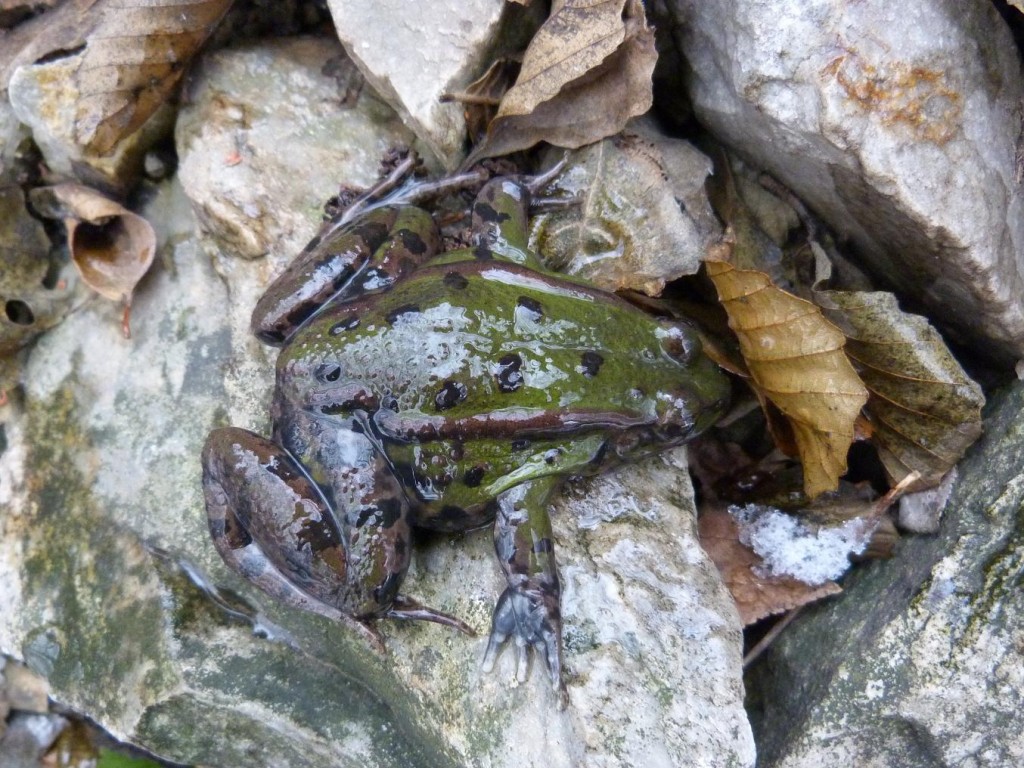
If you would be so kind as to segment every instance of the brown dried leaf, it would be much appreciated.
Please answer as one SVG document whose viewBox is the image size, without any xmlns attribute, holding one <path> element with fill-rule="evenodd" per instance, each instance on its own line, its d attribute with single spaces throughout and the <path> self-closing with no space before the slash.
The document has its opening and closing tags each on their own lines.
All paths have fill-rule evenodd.
<svg viewBox="0 0 1024 768">
<path fill-rule="evenodd" d="M 551 184 L 553 189 L 573 195 L 580 203 L 537 215 L 531 222 L 531 244 L 551 268 L 581 276 L 607 290 L 633 289 L 649 295 L 660 295 L 666 282 L 698 271 L 704 244 L 693 221 L 682 211 L 664 172 L 659 148 L 631 133 L 605 140 L 571 153 L 566 170 Z M 703 180 L 710 170 L 696 163 L 690 171 Z"/>
<path fill-rule="evenodd" d="M 936 485 L 981 434 L 981 412 L 985 399 L 979 386 L 970 379 L 950 353 L 942 338 L 923 317 L 903 312 L 892 293 L 880 292 L 814 291 L 814 297 L 825 313 L 847 335 L 846 354 L 854 361 L 870 395 L 865 411 L 874 429 L 872 440 L 893 483 L 898 483 L 914 471 L 922 476 L 909 490 L 919 490 Z"/>
<path fill-rule="evenodd" d="M 651 80 L 656 59 L 653 31 L 647 25 L 641 0 L 568 0 L 554 11 L 528 46 L 517 82 L 505 95 L 485 139 L 468 158 L 467 165 L 488 157 L 510 153 L 544 141 L 563 147 L 576 148 L 619 132 L 630 118 L 646 112 L 652 104 Z"/>
<path fill-rule="evenodd" d="M 99 155 L 109 154 L 121 139 L 138 129 L 168 97 L 180 79 L 187 63 L 207 38 L 230 6 L 232 0 L 180 0 L 170 3 L 165 0 L 108 0 L 96 6 L 98 21 L 91 35 L 77 72 L 80 99 L 77 105 L 76 124 L 78 142 Z"/>
<path fill-rule="evenodd" d="M 464 93 L 450 95 L 442 98 L 443 101 L 457 101 L 464 104 L 464 115 L 470 140 L 474 143 L 481 141 L 486 134 L 487 126 L 495 117 L 502 98 L 519 74 L 521 66 L 521 61 L 507 57 L 502 57 L 493 62 L 486 72 L 475 81 L 467 86 Z"/>
<path fill-rule="evenodd" d="M 125 307 L 123 326 L 126 338 L 130 336 L 128 315 L 134 289 L 151 265 L 155 254 L 156 237 L 151 225 L 144 219 L 92 189 L 76 184 L 69 183 L 33 190 L 32 199 L 34 205 L 44 216 L 64 219 L 72 259 L 84 282 L 105 298 L 123 303 Z"/>
<path fill-rule="evenodd" d="M 754 572 L 763 562 L 750 548 L 740 543 L 738 527 L 731 514 L 724 510 L 713 510 L 701 514 L 698 523 L 699 536 L 702 545 L 717 567 L 737 606 L 743 626 L 747 626 L 768 616 L 784 612 L 842 591 L 836 583 L 830 582 L 817 586 L 811 586 L 789 576 L 759 576 Z"/>
<path fill-rule="evenodd" d="M 854 436 L 854 423 L 869 394 L 842 350 L 846 341 L 841 331 L 824 318 L 816 306 L 774 286 L 765 274 L 752 270 L 738 270 L 724 261 L 707 261 L 706 267 L 729 319 L 729 325 L 736 334 L 754 386 L 783 413 L 792 428 L 804 469 L 804 489 L 809 498 L 838 487 L 838 478 L 846 471 L 846 455 Z"/>
</svg>

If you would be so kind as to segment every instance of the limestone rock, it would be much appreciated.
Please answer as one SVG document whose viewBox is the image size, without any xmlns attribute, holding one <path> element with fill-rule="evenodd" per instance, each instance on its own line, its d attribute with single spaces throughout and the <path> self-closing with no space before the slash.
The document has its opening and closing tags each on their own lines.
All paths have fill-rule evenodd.
<svg viewBox="0 0 1024 768">
<path fill-rule="evenodd" d="M 315 231 L 329 163 L 341 183 L 375 168 L 364 148 L 387 146 L 394 126 L 389 110 L 378 110 L 374 134 L 369 116 L 340 118 L 313 90 L 325 59 L 321 42 L 294 42 L 216 54 L 198 70 L 193 109 L 204 110 L 219 97 L 227 117 L 205 121 L 188 114 L 178 132 L 182 182 L 166 181 L 143 212 L 158 227 L 162 260 L 134 296 L 131 341 L 121 338 L 117 306 L 92 300 L 38 342 L 27 362 L 23 399 L 0 407 L 5 439 L 0 468 L 0 648 L 48 677 L 52 699 L 82 712 L 117 736 L 177 762 L 241 766 L 258 753 L 262 763 L 278 766 L 486 766 L 753 765 L 753 747 L 742 707 L 739 625 L 731 602 L 694 535 L 692 496 L 681 450 L 571 489 L 555 512 L 555 539 L 563 580 L 569 708 L 562 712 L 538 664 L 524 685 L 512 682 L 512 653 L 505 650 L 491 676 L 480 670 L 492 605 L 502 586 L 489 530 L 431 539 L 417 550 L 406 586 L 408 593 L 465 619 L 481 634 L 475 640 L 434 625 L 381 622 L 389 655 L 380 657 L 337 624 L 278 604 L 225 568 L 209 540 L 200 485 L 199 450 L 210 428 L 228 423 L 268 433 L 273 354 L 248 334 L 249 311 L 301 234 Z M 279 150 L 299 135 L 336 138 L 328 151 L 288 166 Z M 255 195 L 256 180 L 280 178 L 282 200 Z M 294 128 L 285 139 L 262 131 L 274 106 L 284 114 L 275 129 Z M 292 97 L 268 85 L 275 76 L 295 86 Z M 273 259 L 237 258 L 248 242 L 248 255 L 271 251 Z M 352 142 L 342 141 L 344 118 L 351 121 Z M 226 586 L 217 603 L 206 589 Z M 245 214 L 258 233 L 244 233 Z"/>
<path fill-rule="evenodd" d="M 1024 557 L 1024 425 L 1019 417 L 1024 404 L 1024 385 L 1018 382 L 992 399 L 985 422 L 986 432 L 962 463 L 937 535 L 905 538 L 894 559 L 864 568 L 844 585 L 845 594 L 796 621 L 779 639 L 756 669 L 751 685 L 761 764 L 767 768 L 799 768 L 826 765 L 855 765 L 873 768 L 940 766 L 1014 766 L 1024 763 L 1024 738 L 1019 717 L 1024 705 L 1024 670 L 1019 653 L 1024 632 L 1024 597 L 1020 589 L 1021 562 Z"/>
<path fill-rule="evenodd" d="M 465 126 L 460 105 L 438 101 L 443 93 L 461 91 L 487 68 L 506 0 L 473 0 L 458 2 L 407 3 L 402 0 L 328 0 L 339 37 L 372 86 L 394 108 L 446 168 L 453 169 L 464 156 Z"/>
<path fill-rule="evenodd" d="M 1015 177 L 1024 95 L 1020 59 L 1006 24 L 988 0 L 939 0 L 907 6 L 876 0 L 852 3 L 839 0 L 666 0 L 667 16 L 661 20 L 691 69 L 690 94 L 698 118 L 721 140 L 792 189 L 852 245 L 857 254 L 886 285 L 924 308 L 933 320 L 999 362 L 1010 362 L 1024 354 L 1024 188 Z"/>
</svg>

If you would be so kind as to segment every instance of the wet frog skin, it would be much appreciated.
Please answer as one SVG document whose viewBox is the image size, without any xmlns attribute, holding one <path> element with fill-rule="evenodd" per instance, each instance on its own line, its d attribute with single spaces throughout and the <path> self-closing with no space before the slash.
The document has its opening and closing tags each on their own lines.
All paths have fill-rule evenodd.
<svg viewBox="0 0 1024 768">
<path fill-rule="evenodd" d="M 728 405 L 729 381 L 703 353 L 699 340 L 687 323 L 656 319 L 615 296 L 544 268 L 526 246 L 530 186 L 522 180 L 498 177 L 481 189 L 473 208 L 473 246 L 441 254 L 438 230 L 428 212 L 411 206 L 380 206 L 314 240 L 258 302 L 252 328 L 260 339 L 282 347 L 277 363 L 271 439 L 234 427 L 213 430 L 203 450 L 204 487 L 210 529 L 215 546 L 228 565 L 272 595 L 349 624 L 379 644 L 371 622 L 384 617 L 433 620 L 469 631 L 462 622 L 421 605 L 399 591 L 409 563 L 413 527 L 457 532 L 493 522 L 496 554 L 508 586 L 496 604 L 484 667 L 510 637 L 518 648 L 518 677 L 524 678 L 529 647 L 541 653 L 554 686 L 562 693 L 560 594 L 548 509 L 551 496 L 567 476 L 591 474 L 684 443 L 712 424 Z"/>
</svg>

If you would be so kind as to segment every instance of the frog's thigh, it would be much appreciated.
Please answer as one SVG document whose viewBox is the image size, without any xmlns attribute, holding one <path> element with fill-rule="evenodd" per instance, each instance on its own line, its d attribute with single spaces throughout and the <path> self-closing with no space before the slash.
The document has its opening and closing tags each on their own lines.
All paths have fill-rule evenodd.
<svg viewBox="0 0 1024 768">
<path fill-rule="evenodd" d="M 318 594 L 326 583 L 336 584 L 345 580 L 345 556 L 334 521 L 320 493 L 286 452 L 272 442 L 249 431 L 236 428 L 214 430 L 208 438 L 202 454 L 204 491 L 211 537 L 220 555 L 231 568 L 269 594 L 305 609 L 337 618 L 336 606 L 317 606 L 325 595 Z"/>
</svg>

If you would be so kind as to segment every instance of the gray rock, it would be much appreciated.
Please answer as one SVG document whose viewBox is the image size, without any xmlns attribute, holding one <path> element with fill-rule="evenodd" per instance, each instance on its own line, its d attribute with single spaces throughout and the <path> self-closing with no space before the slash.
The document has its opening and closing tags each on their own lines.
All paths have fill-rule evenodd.
<svg viewBox="0 0 1024 768">
<path fill-rule="evenodd" d="M 1024 193 L 1014 174 L 1024 89 L 1019 56 L 1005 23 L 988 0 L 938 0 L 906 6 L 875 0 L 845 4 L 820 0 L 665 0 L 668 16 L 661 20 L 692 68 L 690 92 L 698 118 L 719 138 L 792 189 L 841 235 L 886 285 L 930 309 L 931 319 L 1005 363 L 1024 355 L 1024 282 L 1019 254 L 1024 250 Z"/>
<path fill-rule="evenodd" d="M 391 146 L 413 146 L 415 138 L 393 111 L 368 88 L 336 40 L 303 37 L 214 52 L 202 58 L 194 69 L 175 131 L 180 160 L 178 175 L 207 234 L 235 255 L 253 259 L 274 251 L 273 268 L 279 268 L 310 239 L 318 227 L 324 203 L 344 183 L 361 187 L 376 180 L 381 159 Z"/>
<path fill-rule="evenodd" d="M 474 0 L 454 2 L 408 3 L 401 0 L 329 0 L 328 4 L 340 39 L 375 90 L 385 98 L 446 168 L 453 169 L 464 156 L 465 125 L 460 104 L 439 102 L 441 95 L 462 90 L 486 69 L 506 3 L 502 0 Z"/>
<path fill-rule="evenodd" d="M 752 765 L 754 750 L 742 706 L 739 626 L 732 603 L 696 540 L 684 449 L 570 489 L 555 513 L 555 534 L 563 579 L 569 709 L 559 712 L 547 679 L 536 668 L 524 685 L 513 683 L 513 653 L 503 652 L 491 676 L 479 670 L 493 603 L 502 586 L 488 530 L 433 539 L 417 551 L 405 589 L 423 601 L 466 619 L 480 634 L 475 640 L 434 625 L 381 622 L 389 655 L 380 657 L 335 623 L 276 603 L 225 568 L 209 540 L 200 488 L 199 448 L 211 427 L 230 423 L 267 433 L 273 355 L 247 332 L 251 307 L 292 246 L 316 229 L 322 179 L 348 180 L 376 163 L 364 157 L 388 145 L 396 122 L 376 105 L 376 134 L 359 106 L 340 117 L 304 89 L 317 83 L 324 59 L 322 43 L 301 41 L 215 55 L 199 69 L 191 109 L 208 116 L 218 93 L 228 118 L 204 120 L 186 113 L 177 132 L 184 186 L 168 181 L 143 212 L 157 224 L 163 258 L 135 295 L 130 342 L 121 338 L 118 306 L 92 299 L 37 343 L 27 363 L 23 401 L 1 406 L 6 442 L 0 461 L 0 627 L 0 648 L 48 677 L 53 699 L 83 712 L 114 734 L 178 762 L 244 765 L 257 753 L 262 764 L 281 766 L 485 766 Z M 284 163 L 279 148 L 302 135 L 332 138 L 331 153 L 299 150 Z M 286 138 L 260 131 L 275 104 L 289 116 L 277 127 L 295 127 Z M 223 162 L 229 148 L 243 155 L 244 177 L 220 182 L 238 166 Z M 204 591 L 211 584 L 228 587 L 229 612 Z M 287 218 L 296 201 L 306 201 L 305 222 Z M 238 259 L 238 251 L 274 253 L 271 259 Z M 272 88 L 267 78 L 296 88 L 297 96 Z M 263 196 L 260 189 L 280 189 L 283 200 Z M 248 214 L 257 234 L 242 232 Z M 345 119 L 355 125 L 345 140 Z"/>
<path fill-rule="evenodd" d="M 761 765 L 767 768 L 855 765 L 871 768 L 919 768 L 941 766 L 989 766 L 1003 768 L 1024 764 L 1024 736 L 1020 718 L 1024 707 L 1024 667 L 1020 653 L 1024 629 L 1024 597 L 1020 585 L 1024 546 L 1024 524 L 1020 512 L 1024 499 L 1024 385 L 1017 383 L 993 398 L 985 423 L 986 433 L 962 463 L 938 535 L 905 538 L 894 559 L 864 568 L 844 585 L 844 594 L 793 623 L 768 652 L 750 679 Z"/>
<path fill-rule="evenodd" d="M 160 108 L 136 131 L 122 140 L 109 156 L 92 153 L 82 146 L 78 132 L 78 105 L 89 97 L 80 91 L 78 73 L 83 53 L 16 67 L 9 81 L 7 94 L 11 107 L 19 120 L 28 127 L 50 170 L 58 178 L 79 180 L 83 183 L 124 193 L 140 178 L 145 151 L 158 140 L 168 135 L 173 124 L 174 111 L 166 105 Z"/>
</svg>

